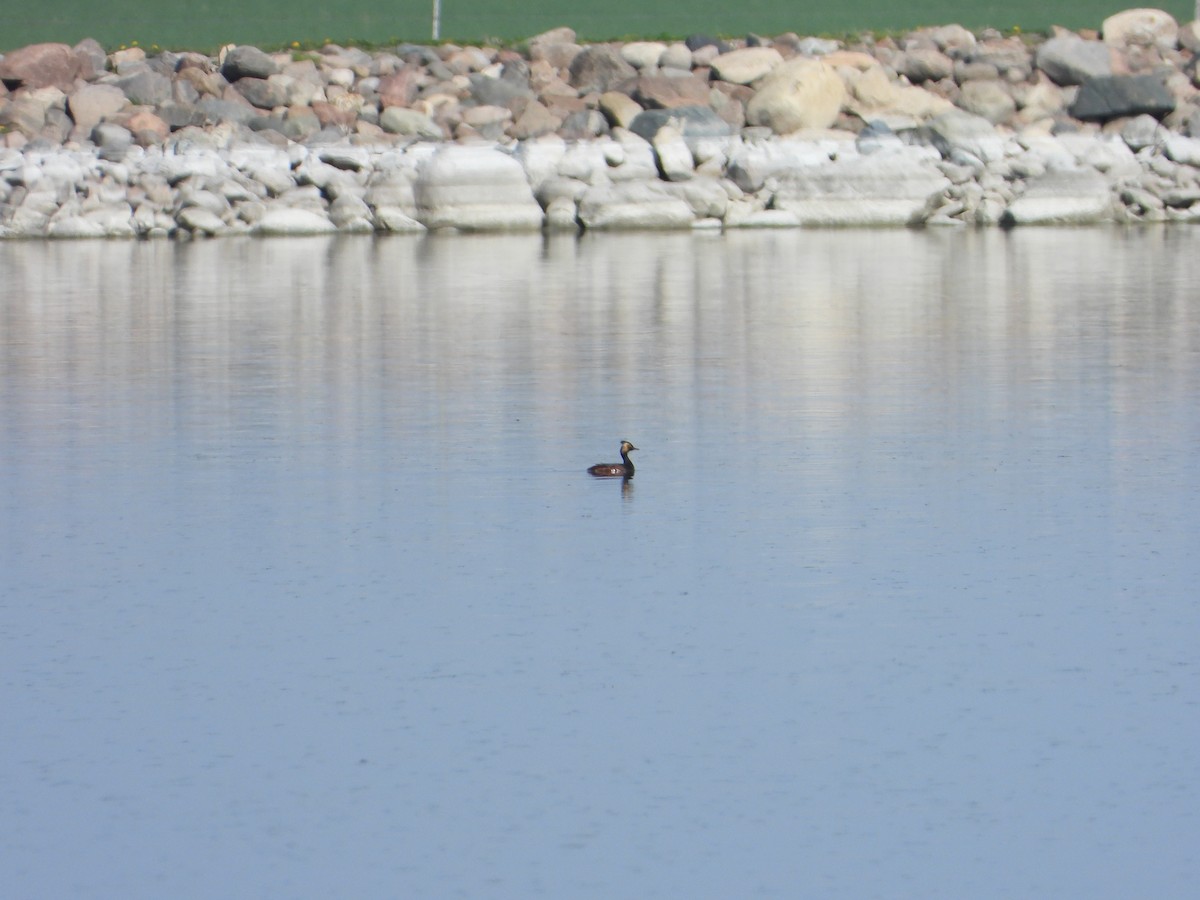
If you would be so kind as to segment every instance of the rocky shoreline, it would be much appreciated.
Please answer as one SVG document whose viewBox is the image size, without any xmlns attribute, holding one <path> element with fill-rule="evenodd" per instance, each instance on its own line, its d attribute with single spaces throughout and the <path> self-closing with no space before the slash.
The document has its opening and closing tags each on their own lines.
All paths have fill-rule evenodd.
<svg viewBox="0 0 1200 900">
<path fill-rule="evenodd" d="M 678 43 L 651 41 L 581 46 L 567 27 L 536 36 L 517 49 L 405 45 L 373 52 L 331 45 L 313 52 L 267 53 L 251 46 L 225 47 L 218 56 L 125 49 L 108 54 L 94 41 L 27 46 L 0 56 L 0 238 L 189 237 L 229 235 L 524 230 L 1071 224 L 1200 221 L 1200 23 L 1182 25 L 1160 10 L 1134 9 L 1112 16 L 1095 33 L 975 34 L 953 25 L 849 43 L 794 35 L 726 41 L 696 35 Z"/>
</svg>

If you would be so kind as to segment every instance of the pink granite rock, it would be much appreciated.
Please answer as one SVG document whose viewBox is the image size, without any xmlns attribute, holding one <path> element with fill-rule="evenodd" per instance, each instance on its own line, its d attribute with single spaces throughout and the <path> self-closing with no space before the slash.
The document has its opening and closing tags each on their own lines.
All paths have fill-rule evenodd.
<svg viewBox="0 0 1200 900">
<path fill-rule="evenodd" d="M 7 53 L 0 62 L 0 80 L 29 88 L 54 87 L 64 91 L 70 91 L 81 71 L 81 61 L 69 45 L 58 43 L 44 43 L 27 46 Z"/>
</svg>

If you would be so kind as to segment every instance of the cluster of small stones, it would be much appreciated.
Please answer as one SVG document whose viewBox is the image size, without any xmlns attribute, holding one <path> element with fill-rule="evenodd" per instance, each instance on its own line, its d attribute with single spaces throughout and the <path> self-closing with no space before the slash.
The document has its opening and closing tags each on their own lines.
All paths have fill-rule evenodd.
<svg viewBox="0 0 1200 900">
<path fill-rule="evenodd" d="M 31 45 L 0 56 L 0 237 L 130 237 L 373 232 L 1002 224 L 1200 221 L 1200 27 L 1149 8 L 1110 16 L 1097 33 L 1055 30 L 1047 36 L 976 34 L 954 25 L 850 42 L 787 35 L 728 41 L 694 35 L 686 41 L 580 45 L 567 27 L 540 34 L 518 49 L 404 45 L 378 52 L 330 45 L 314 53 L 267 53 L 250 46 L 227 46 L 216 58 L 189 52 L 104 51 L 97 42 Z"/>
</svg>

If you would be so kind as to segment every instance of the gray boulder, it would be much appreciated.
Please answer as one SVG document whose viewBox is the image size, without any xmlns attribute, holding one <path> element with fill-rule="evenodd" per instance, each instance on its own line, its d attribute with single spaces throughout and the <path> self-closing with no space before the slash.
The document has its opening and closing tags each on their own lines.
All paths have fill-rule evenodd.
<svg viewBox="0 0 1200 900">
<path fill-rule="evenodd" d="M 994 124 L 1000 124 L 1009 121 L 1016 111 L 1016 103 L 1005 82 L 998 80 L 969 81 L 962 85 L 957 104 L 969 112 L 981 116 Z"/>
<path fill-rule="evenodd" d="M 695 164 L 692 153 L 681 133 L 675 127 L 664 127 L 657 132 L 652 143 L 659 171 L 664 179 L 674 182 L 687 180 L 693 177 Z"/>
<path fill-rule="evenodd" d="M 424 113 L 414 109 L 399 107 L 389 107 L 381 113 L 379 121 L 380 126 L 386 133 L 434 139 L 440 139 L 444 137 L 442 128 Z"/>
<path fill-rule="evenodd" d="M 1140 115 L 1128 121 L 1121 130 L 1120 135 L 1130 149 L 1135 152 L 1161 144 L 1166 136 L 1166 131 L 1154 117 L 1147 115 Z"/>
<path fill-rule="evenodd" d="M 733 49 L 728 43 L 720 39 L 704 34 L 694 34 L 686 37 L 684 43 L 690 50 L 695 51 L 702 48 L 711 46 L 716 48 L 717 52 L 720 54 L 726 53 Z"/>
<path fill-rule="evenodd" d="M 595 109 L 584 109 L 572 113 L 565 117 L 559 131 L 560 135 L 566 140 L 590 140 L 609 133 L 610 127 L 603 113 Z"/>
<path fill-rule="evenodd" d="M 234 88 L 251 104 L 260 109 L 270 110 L 287 104 L 287 92 L 285 87 L 270 80 L 247 76 L 240 79 L 234 83 Z"/>
<path fill-rule="evenodd" d="M 205 113 L 192 104 L 186 103 L 169 102 L 156 107 L 157 114 L 171 131 L 190 126 L 203 126 L 206 121 Z M 207 98 L 211 101 L 214 98 Z"/>
<path fill-rule="evenodd" d="M 946 158 L 950 159 L 957 152 L 965 152 L 983 162 L 995 161 L 1003 158 L 1005 142 L 987 119 L 963 110 L 954 109 L 933 118 L 920 130 L 920 134 Z"/>
<path fill-rule="evenodd" d="M 338 229 L 344 232 L 358 232 L 365 233 L 373 230 L 371 209 L 362 199 L 344 194 L 331 202 L 329 210 L 329 218 Z"/>
<path fill-rule="evenodd" d="M 1036 66 L 1058 85 L 1077 85 L 1089 78 L 1113 75 L 1111 53 L 1108 45 L 1099 41 L 1088 41 L 1074 35 L 1051 38 L 1038 47 L 1035 56 Z"/>
<path fill-rule="evenodd" d="M 133 104 L 155 106 L 165 103 L 172 99 L 172 82 L 169 77 L 147 68 L 116 79 L 115 84 Z"/>
<path fill-rule="evenodd" d="M 73 47 L 74 54 L 80 61 L 81 68 L 78 76 L 88 81 L 105 72 L 107 64 L 107 53 L 99 42 L 92 38 L 85 38 Z"/>
<path fill-rule="evenodd" d="M 253 46 L 245 45 L 232 48 L 227 52 L 221 66 L 220 72 L 228 81 L 233 82 L 245 77 L 250 77 L 264 79 L 279 71 L 279 67 L 271 57 L 263 51 Z"/>
<path fill-rule="evenodd" d="M 952 76 L 954 69 L 953 61 L 950 57 L 933 47 L 922 47 L 909 50 L 903 54 L 896 64 L 898 73 L 902 74 L 915 84 L 931 81 L 938 81 Z"/>
<path fill-rule="evenodd" d="M 1200 168 L 1200 139 L 1182 135 L 1170 134 L 1165 137 L 1164 148 L 1165 154 L 1171 161 L 1190 166 Z"/>
<path fill-rule="evenodd" d="M 280 205 L 276 205 L 268 208 L 251 228 L 253 234 L 268 236 L 294 236 L 327 234 L 337 231 L 337 226 L 324 214 L 314 210 Z"/>
<path fill-rule="evenodd" d="M 181 228 L 192 234 L 197 235 L 213 236 L 224 233 L 227 229 L 226 223 L 213 211 L 201 206 L 189 206 L 180 210 L 176 216 L 176 224 Z"/>
<path fill-rule="evenodd" d="M 229 101 L 210 97 L 202 97 L 196 105 L 196 112 L 203 117 L 204 123 L 214 125 L 224 122 L 229 122 L 239 124 L 245 124 L 260 114 L 254 107 L 233 101 Z"/>
<path fill-rule="evenodd" d="M 682 106 L 671 109 L 658 109 L 646 110 L 636 116 L 630 124 L 629 130 L 648 141 L 652 141 L 659 130 L 665 126 L 670 125 L 678 129 L 684 138 L 721 137 L 731 135 L 732 127 L 717 115 L 711 108 L 699 106 Z"/>
<path fill-rule="evenodd" d="M 572 59 L 569 70 L 571 83 L 581 94 L 605 92 L 635 78 L 638 71 L 621 56 L 618 49 L 608 45 L 593 45 L 585 48 Z"/>
<path fill-rule="evenodd" d="M 133 143 L 133 134 L 125 128 L 117 124 L 108 122 L 102 122 L 93 128 L 91 138 L 98 148 L 100 158 L 107 160 L 118 160 L 122 159 Z"/>
<path fill-rule="evenodd" d="M 472 98 L 476 104 L 508 107 L 513 101 L 519 98 L 528 99 L 533 97 L 534 93 L 527 80 L 523 83 L 517 78 L 496 78 L 477 73 L 468 76 Z"/>
<path fill-rule="evenodd" d="M 292 107 L 286 112 L 281 131 L 290 140 L 299 142 L 308 139 L 321 130 L 321 124 L 316 114 L 308 107 Z"/>
</svg>

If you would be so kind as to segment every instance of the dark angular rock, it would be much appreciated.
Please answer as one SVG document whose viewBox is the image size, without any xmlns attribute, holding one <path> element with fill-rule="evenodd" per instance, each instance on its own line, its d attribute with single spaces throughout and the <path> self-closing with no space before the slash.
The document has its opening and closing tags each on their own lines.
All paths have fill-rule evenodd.
<svg viewBox="0 0 1200 900">
<path fill-rule="evenodd" d="M 1115 118 L 1145 114 L 1161 117 L 1173 111 L 1176 105 L 1175 98 L 1160 76 L 1154 75 L 1132 75 L 1128 76 L 1101 76 L 1085 79 L 1069 113 L 1080 120 L 1105 121 Z"/>
<path fill-rule="evenodd" d="M 264 79 L 278 72 L 279 68 L 273 59 L 263 51 L 253 46 L 243 45 L 234 48 L 227 53 L 221 68 L 221 73 L 230 83 L 245 77 Z"/>
<path fill-rule="evenodd" d="M 717 137 L 729 135 L 732 130 L 730 125 L 710 108 L 698 106 L 686 106 L 672 109 L 647 110 L 637 115 L 630 124 L 630 130 L 648 141 L 652 141 L 659 129 L 669 123 L 678 127 L 684 137 Z"/>
</svg>

